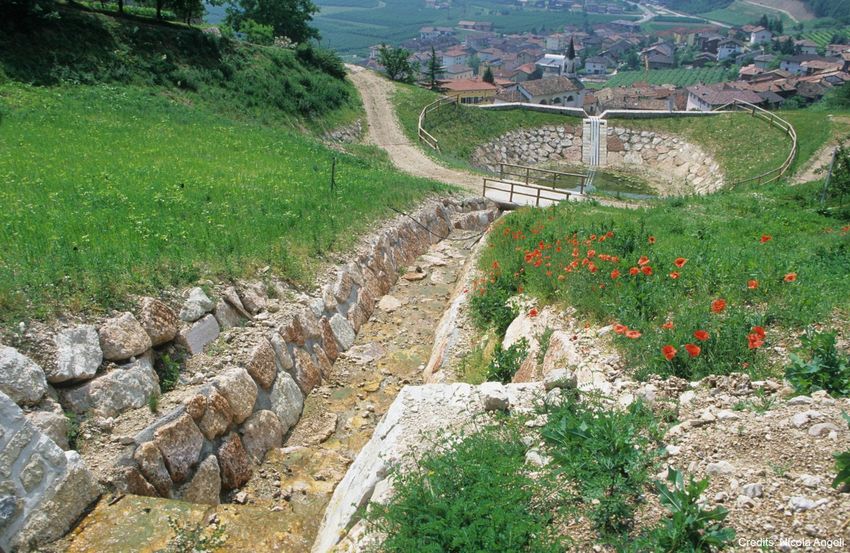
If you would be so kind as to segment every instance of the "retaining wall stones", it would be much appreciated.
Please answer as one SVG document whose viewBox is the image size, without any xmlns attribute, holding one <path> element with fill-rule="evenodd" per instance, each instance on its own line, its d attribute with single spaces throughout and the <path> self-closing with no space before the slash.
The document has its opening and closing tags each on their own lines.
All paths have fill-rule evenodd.
<svg viewBox="0 0 850 553">
<path fill-rule="evenodd" d="M 135 436 L 119 459 L 111 476 L 111 483 L 116 489 L 140 495 L 160 496 L 217 504 L 221 493 L 239 487 L 249 479 L 255 462 L 260 462 L 268 449 L 280 446 L 283 438 L 300 418 L 304 397 L 332 374 L 333 364 L 340 352 L 350 349 L 359 328 L 370 316 L 378 299 L 388 291 L 397 278 L 400 270 L 455 228 L 483 230 L 499 213 L 486 199 L 460 201 L 433 202 L 410 218 L 402 219 L 379 234 L 356 260 L 339 268 L 334 276 L 305 306 L 288 313 L 283 322 L 263 332 L 246 333 L 238 347 L 240 353 L 234 356 L 232 366 L 220 372 L 178 407 L 157 420 Z M 262 301 L 262 294 L 258 293 L 253 302 Z"/>
<path fill-rule="evenodd" d="M 0 551 L 27 551 L 43 543 L 62 536 L 83 512 L 100 494 L 99 487 L 76 451 L 66 452 L 30 422 L 18 405 L 5 393 L 0 392 Z"/>
<path fill-rule="evenodd" d="M 324 138 L 327 141 L 341 144 L 358 142 L 363 135 L 363 121 L 359 119 L 356 121 L 348 125 L 342 126 L 325 133 Z"/>
<path fill-rule="evenodd" d="M 607 132 L 607 152 L 600 160 L 601 165 L 644 172 L 660 185 L 661 192 L 696 193 L 702 194 L 716 191 L 724 185 L 724 178 L 718 162 L 700 147 L 677 137 L 649 131 L 609 126 Z M 493 141 L 478 147 L 472 155 L 471 162 L 474 166 L 498 174 L 500 163 L 524 165 L 534 165 L 557 161 L 579 164 L 583 160 L 582 126 L 561 126 L 547 126 L 536 129 L 522 129 L 509 132 Z"/>
</svg>

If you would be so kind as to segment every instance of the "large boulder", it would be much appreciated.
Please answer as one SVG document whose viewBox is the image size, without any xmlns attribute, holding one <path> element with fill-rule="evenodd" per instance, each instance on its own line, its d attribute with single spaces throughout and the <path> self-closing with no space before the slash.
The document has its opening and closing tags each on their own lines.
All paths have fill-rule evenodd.
<svg viewBox="0 0 850 553">
<path fill-rule="evenodd" d="M 239 311 L 223 299 L 219 299 L 214 312 L 214 317 L 219 324 L 222 330 L 240 326 L 245 319 L 241 315 Z"/>
<path fill-rule="evenodd" d="M 212 301 L 200 287 L 196 287 L 190 290 L 188 298 L 182 307 L 178 317 L 185 322 L 193 322 L 199 319 L 214 308 L 214 304 Z"/>
<path fill-rule="evenodd" d="M 355 331 L 347 319 L 338 313 L 332 316 L 329 322 L 332 331 L 338 345 L 339 351 L 346 351 L 352 346 L 356 338 Z"/>
<path fill-rule="evenodd" d="M 234 421 L 239 424 L 245 421 L 252 413 L 258 393 L 258 387 L 246 370 L 239 368 L 230 368 L 214 379 L 213 384 L 226 399 L 230 406 Z"/>
<path fill-rule="evenodd" d="M 278 377 L 271 392 L 270 398 L 272 411 L 276 414 L 283 428 L 283 433 L 288 432 L 300 418 L 303 407 L 304 397 L 300 388 L 293 378 L 287 373 L 281 372 Z"/>
<path fill-rule="evenodd" d="M 69 449 L 68 433 L 70 428 L 70 420 L 62 413 L 60 408 L 59 412 L 48 410 L 39 410 L 30 412 L 26 414 L 27 419 L 37 428 L 57 444 L 61 448 L 65 451 Z"/>
<path fill-rule="evenodd" d="M 149 336 L 153 346 L 159 346 L 172 340 L 176 337 L 178 330 L 178 318 L 176 313 L 164 303 L 154 298 L 145 298 L 141 301 L 139 313 L 139 320 L 141 325 Z"/>
<path fill-rule="evenodd" d="M 275 379 L 277 371 L 275 360 L 275 352 L 270 342 L 266 338 L 261 338 L 259 342 L 250 353 L 249 360 L 246 367 L 247 371 L 262 388 L 268 390 L 272 385 Z"/>
<path fill-rule="evenodd" d="M 232 432 L 228 437 L 224 439 L 219 448 L 217 454 L 221 472 L 221 478 L 224 489 L 234 489 L 239 487 L 246 483 L 250 478 L 252 473 L 251 463 L 238 435 Z"/>
<path fill-rule="evenodd" d="M 94 377 L 103 360 L 103 354 L 100 344 L 100 340 L 96 328 L 91 325 L 81 325 L 72 328 L 60 330 L 54 338 L 55 350 L 55 363 L 47 367 L 46 374 L 48 382 L 56 384 L 57 383 L 81 381 L 90 379 Z"/>
<path fill-rule="evenodd" d="M 158 428 L 154 433 L 154 442 L 159 449 L 173 482 L 180 483 L 186 479 L 198 462 L 204 442 L 204 437 L 190 415 L 184 414 L 173 421 Z"/>
<path fill-rule="evenodd" d="M 178 343 L 187 349 L 190 354 L 195 355 L 203 352 L 205 346 L 217 339 L 220 333 L 220 328 L 216 318 L 211 315 L 207 315 L 202 318 L 180 332 L 178 338 Z"/>
<path fill-rule="evenodd" d="M 220 504 L 221 482 L 220 469 L 216 455 L 210 455 L 200 463 L 195 474 L 179 495 L 185 501 L 193 503 L 199 503 L 213 505 Z"/>
<path fill-rule="evenodd" d="M 128 311 L 106 321 L 100 329 L 100 345 L 105 359 L 113 361 L 122 361 L 140 355 L 152 347 L 151 339 L 136 318 Z"/>
<path fill-rule="evenodd" d="M 306 396 L 310 391 L 321 383 L 321 370 L 309 353 L 300 348 L 295 348 L 294 351 L 295 360 L 294 377 L 297 384 Z"/>
<path fill-rule="evenodd" d="M 285 430 L 278 416 L 267 410 L 260 410 L 252 415 L 243 425 L 240 431 L 243 446 L 249 456 L 257 462 L 262 462 L 266 452 L 281 445 Z"/>
<path fill-rule="evenodd" d="M 0 391 L 7 395 L 16 403 L 20 405 L 29 405 L 38 403 L 47 391 L 47 383 L 44 371 L 36 363 L 13 348 L 5 346 L 0 346 Z"/>
<path fill-rule="evenodd" d="M 203 415 L 197 423 L 200 430 L 208 440 L 212 440 L 219 436 L 224 434 L 230 426 L 233 416 L 228 400 L 217 390 L 213 389 L 206 399 L 206 408 Z"/>
<path fill-rule="evenodd" d="M 140 358 L 134 363 L 114 368 L 99 377 L 74 388 L 63 389 L 59 392 L 64 404 L 76 413 L 95 411 L 106 417 L 113 417 L 125 411 L 146 405 L 151 397 L 160 393 L 158 377 L 152 366 L 151 356 L 149 354 Z"/>
<path fill-rule="evenodd" d="M 165 497 L 170 497 L 173 484 L 169 471 L 166 467 L 164 459 L 160 450 L 154 442 L 144 442 L 134 452 L 133 457 L 146 480 L 156 489 L 158 495 Z"/>
</svg>

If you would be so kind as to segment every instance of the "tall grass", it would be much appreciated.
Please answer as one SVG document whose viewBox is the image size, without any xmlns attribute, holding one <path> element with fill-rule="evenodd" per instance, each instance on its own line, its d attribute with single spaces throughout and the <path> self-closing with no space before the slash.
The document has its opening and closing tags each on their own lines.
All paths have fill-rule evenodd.
<svg viewBox="0 0 850 553">
<path fill-rule="evenodd" d="M 359 148 L 356 155 L 337 152 L 282 125 L 268 126 L 221 116 L 215 109 L 167 98 L 150 88 L 105 85 L 40 88 L 9 84 L 0 86 L 0 102 L 5 113 L 0 124 L 0 306 L 0 321 L 6 323 L 21 317 L 47 317 L 64 310 L 102 310 L 121 305 L 129 293 L 149 292 L 189 283 L 203 277 L 237 278 L 267 264 L 290 279 L 305 283 L 314 272 L 317 259 L 350 245 L 373 220 L 391 213 L 388 206 L 405 207 L 443 186 L 395 172 L 383 156 L 368 148 Z M 335 190 L 329 188 L 333 157 L 338 158 Z"/>
</svg>

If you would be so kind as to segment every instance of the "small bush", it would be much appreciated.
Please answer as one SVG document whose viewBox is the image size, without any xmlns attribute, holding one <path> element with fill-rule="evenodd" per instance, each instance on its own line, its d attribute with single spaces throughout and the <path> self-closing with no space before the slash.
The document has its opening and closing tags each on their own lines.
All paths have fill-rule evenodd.
<svg viewBox="0 0 850 553">
<path fill-rule="evenodd" d="M 517 308 L 508 305 L 508 301 L 515 293 L 515 289 L 507 278 L 501 277 L 492 282 L 485 285 L 477 290 L 470 300 L 471 312 L 474 324 L 483 330 L 493 328 L 498 336 L 503 336 L 507 328 L 519 312 Z"/>
<path fill-rule="evenodd" d="M 833 488 L 837 488 L 842 487 L 846 488 L 850 487 L 850 450 L 844 452 L 834 454 L 835 462 L 835 466 L 837 474 L 832 483 Z M 842 412 L 842 416 L 850 427 L 850 416 L 846 412 Z"/>
<path fill-rule="evenodd" d="M 78 417 L 74 412 L 66 411 L 64 414 L 68 421 L 67 438 L 70 449 L 75 450 L 77 449 L 80 432 L 80 421 Z"/>
<path fill-rule="evenodd" d="M 517 552 L 552 553 L 564 550 L 562 542 L 550 529 L 552 510 L 534 499 L 542 493 L 544 484 L 529 477 L 524 459 L 527 449 L 523 444 L 517 428 L 509 424 L 504 426 L 491 426 L 459 440 L 446 438 L 431 448 L 407 470 L 392 469 L 395 493 L 387 505 L 373 504 L 366 516 L 370 530 L 387 535 L 380 550 L 389 553 L 449 553 L 453 552 L 502 553 Z"/>
<path fill-rule="evenodd" d="M 786 369 L 786 377 L 798 393 L 808 394 L 814 391 L 823 390 L 835 396 L 850 396 L 850 358 L 839 353 L 836 348 L 836 337 L 834 332 L 817 332 L 809 328 L 801 339 L 802 345 L 800 349 L 791 355 L 792 364 Z"/>
<path fill-rule="evenodd" d="M 155 364 L 155 370 L 159 378 L 160 389 L 162 393 L 168 392 L 174 389 L 178 385 L 180 374 L 180 360 L 172 359 L 171 355 L 166 353 L 161 356 Z"/>
<path fill-rule="evenodd" d="M 487 380 L 507 383 L 511 382 L 521 365 L 528 355 L 529 351 L 529 344 L 527 338 L 522 338 L 506 349 L 502 348 L 501 344 L 497 345 L 487 370 Z"/>
<path fill-rule="evenodd" d="M 663 482 L 657 481 L 656 485 L 661 504 L 670 511 L 672 516 L 668 517 L 658 526 L 634 542 L 630 551 L 643 553 L 650 552 L 705 553 L 722 550 L 730 545 L 735 536 L 734 529 L 722 526 L 729 512 L 723 507 L 707 510 L 702 509 L 698 503 L 700 496 L 708 488 L 709 482 L 707 478 L 696 482 L 691 476 L 686 485 L 682 473 L 673 469 L 668 469 L 668 479 L 672 484 L 672 488 L 668 488 Z"/>
</svg>

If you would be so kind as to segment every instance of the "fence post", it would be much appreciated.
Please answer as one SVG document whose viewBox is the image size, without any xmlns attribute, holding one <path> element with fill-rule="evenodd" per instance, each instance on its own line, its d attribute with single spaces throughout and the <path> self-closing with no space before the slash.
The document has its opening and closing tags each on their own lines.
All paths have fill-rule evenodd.
<svg viewBox="0 0 850 553">
<path fill-rule="evenodd" d="M 538 187 L 537 189 L 536 206 L 536 207 L 540 207 L 539 202 L 540 202 L 540 198 L 541 188 Z"/>
<path fill-rule="evenodd" d="M 514 184 L 512 183 L 510 183 L 509 202 L 509 203 L 513 203 Z"/>
</svg>

